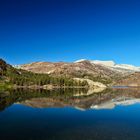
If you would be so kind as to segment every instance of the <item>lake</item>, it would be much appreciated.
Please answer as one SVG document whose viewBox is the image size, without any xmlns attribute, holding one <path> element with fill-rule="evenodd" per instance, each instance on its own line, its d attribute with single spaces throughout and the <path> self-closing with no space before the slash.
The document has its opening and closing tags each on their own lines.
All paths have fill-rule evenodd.
<svg viewBox="0 0 140 140">
<path fill-rule="evenodd" d="M 135 88 L 130 89 L 126 88 L 122 89 L 116 88 L 118 89 L 108 89 L 100 93 L 87 94 L 87 90 L 70 89 L 49 91 L 41 90 L 26 90 L 20 89 L 0 92 L 0 140 L 12 140 L 10 139 L 19 140 L 125 140 L 140 140 L 140 90 Z"/>
</svg>

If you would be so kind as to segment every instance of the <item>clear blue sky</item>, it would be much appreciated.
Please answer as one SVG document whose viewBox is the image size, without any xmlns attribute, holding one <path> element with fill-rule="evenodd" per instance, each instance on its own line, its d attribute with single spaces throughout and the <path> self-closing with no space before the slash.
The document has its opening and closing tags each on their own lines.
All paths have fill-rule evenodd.
<svg viewBox="0 0 140 140">
<path fill-rule="evenodd" d="M 35 61 L 74 61 L 81 58 L 90 59 L 109 60 L 113 60 L 119 63 L 127 63 L 136 65 L 140 65 L 140 0 L 0 0 L 0 57 L 7 60 L 10 64 L 18 64 L 27 63 Z"/>
</svg>

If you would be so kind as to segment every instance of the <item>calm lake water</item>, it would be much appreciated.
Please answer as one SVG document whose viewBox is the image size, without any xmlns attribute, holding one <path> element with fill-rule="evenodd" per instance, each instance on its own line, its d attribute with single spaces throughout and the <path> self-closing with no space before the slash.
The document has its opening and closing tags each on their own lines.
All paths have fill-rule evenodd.
<svg viewBox="0 0 140 140">
<path fill-rule="evenodd" d="M 37 91 L 22 90 L 6 91 L 0 93 L 0 140 L 12 140 L 10 139 L 19 140 L 140 140 L 140 89 L 108 89 L 101 93 L 95 93 L 88 95 L 86 90 L 84 91 L 74 90 L 70 90 L 44 91 L 43 90 Z"/>
</svg>

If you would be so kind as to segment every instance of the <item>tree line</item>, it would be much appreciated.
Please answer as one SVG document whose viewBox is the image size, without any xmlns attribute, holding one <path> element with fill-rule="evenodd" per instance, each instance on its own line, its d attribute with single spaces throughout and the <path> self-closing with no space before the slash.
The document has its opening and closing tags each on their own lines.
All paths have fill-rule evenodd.
<svg viewBox="0 0 140 140">
<path fill-rule="evenodd" d="M 11 70 L 7 71 L 7 77 L 9 77 L 9 79 L 10 83 L 21 86 L 25 86 L 36 85 L 41 86 L 45 85 L 62 86 L 88 86 L 88 85 L 87 81 L 76 81 L 69 77 L 62 77 L 50 76 L 46 74 L 38 74 L 30 72 L 29 72 L 22 70 L 15 71 L 15 69 L 9 69 Z"/>
<path fill-rule="evenodd" d="M 79 81 L 75 81 L 75 80 L 69 77 L 64 76 L 60 76 L 56 77 L 57 76 L 51 76 L 47 74 L 40 74 L 29 72 L 24 70 L 18 69 L 15 68 L 10 65 L 7 64 L 4 60 L 0 59 L 0 82 L 4 81 L 4 80 L 1 79 L 5 79 L 6 82 L 10 82 L 8 83 L 13 84 L 21 86 L 27 86 L 36 85 L 41 86 L 45 85 L 62 86 L 88 86 L 88 85 L 87 81 L 82 81 L 84 82 Z"/>
</svg>

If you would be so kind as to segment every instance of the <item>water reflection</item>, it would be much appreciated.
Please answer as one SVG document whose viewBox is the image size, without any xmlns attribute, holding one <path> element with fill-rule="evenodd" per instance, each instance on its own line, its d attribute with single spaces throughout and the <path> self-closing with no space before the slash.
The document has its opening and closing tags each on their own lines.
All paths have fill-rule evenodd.
<svg viewBox="0 0 140 140">
<path fill-rule="evenodd" d="M 115 106 L 120 105 L 129 105 L 137 103 L 140 103 L 140 89 L 130 88 L 121 89 L 117 88 L 112 88 L 114 89 L 107 89 L 101 92 L 93 92 L 91 90 L 89 95 L 89 90 L 85 89 L 59 89 L 51 91 L 47 90 L 24 90 L 22 89 L 12 90 L 0 93 L 0 109 L 1 111 L 10 106 L 13 104 L 20 104 L 31 107 L 36 108 L 55 108 L 59 107 L 60 108 L 67 107 L 71 107 L 82 110 L 93 109 L 113 109 Z"/>
</svg>

